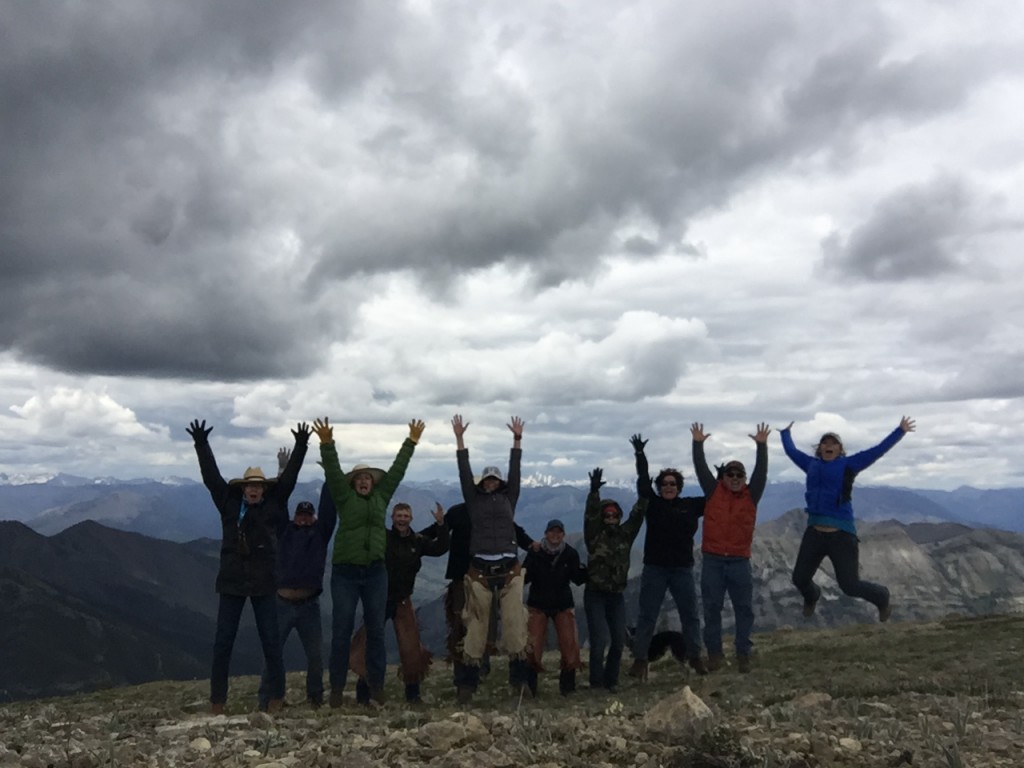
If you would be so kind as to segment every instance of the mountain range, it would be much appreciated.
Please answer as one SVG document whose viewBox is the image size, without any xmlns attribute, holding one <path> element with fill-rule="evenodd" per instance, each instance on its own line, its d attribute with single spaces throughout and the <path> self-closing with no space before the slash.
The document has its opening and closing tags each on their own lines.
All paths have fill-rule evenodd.
<svg viewBox="0 0 1024 768">
<path fill-rule="evenodd" d="M 203 487 L 197 484 L 168 485 L 142 482 L 132 486 L 87 487 L 77 501 L 60 495 L 65 486 L 36 491 L 59 503 L 28 517 L 33 526 L 15 520 L 0 523 L 0 700 L 37 697 L 160 679 L 206 678 L 218 602 L 214 590 L 219 544 L 210 534 L 217 517 Z M 894 621 L 1024 610 L 1024 534 L 968 525 L 934 499 L 906 490 L 865 488 L 857 492 L 863 576 L 889 585 L 895 600 Z M 878 620 L 871 605 L 841 595 L 827 565 L 818 575 L 825 594 L 813 619 L 801 617 L 801 598 L 788 580 L 806 517 L 799 508 L 775 515 L 777 506 L 800 501 L 800 487 L 771 486 L 773 501 L 766 495 L 754 545 L 756 627 L 763 630 L 787 626 L 824 626 Z M 562 517 L 571 531 L 586 494 L 580 487 L 525 488 L 516 517 L 537 537 L 547 518 Z M 425 642 L 439 657 L 444 655 L 443 557 L 426 561 L 417 582 L 416 599 Z M 256 674 L 261 666 L 255 630 L 247 613 L 236 647 L 231 674 Z M 454 503 L 456 490 L 446 486 L 410 486 L 402 488 L 423 524 L 435 498 L 445 505 Z M 635 621 L 641 554 L 637 546 L 626 597 L 629 621 Z M 292 669 L 303 666 L 296 638 L 286 647 L 286 661 Z M 661 623 L 668 628 L 679 626 L 672 603 L 667 600 Z M 318 483 L 297 489 L 292 501 L 317 497 Z M 996 513 L 1010 515 L 1009 495 L 997 494 Z M 606 494 L 630 503 L 630 489 L 609 488 Z M 27 499 L 36 498 L 22 486 L 7 486 Z M 330 599 L 321 600 L 328 628 Z M 586 642 L 586 626 L 579 613 L 581 640 Z M 38 532 L 49 524 L 56 530 L 48 536 Z M 582 550 L 577 532 L 567 538 Z M 188 530 L 201 536 L 180 541 Z M 986 491 L 964 494 L 984 499 Z M 90 511 L 104 522 L 88 519 Z"/>
</svg>

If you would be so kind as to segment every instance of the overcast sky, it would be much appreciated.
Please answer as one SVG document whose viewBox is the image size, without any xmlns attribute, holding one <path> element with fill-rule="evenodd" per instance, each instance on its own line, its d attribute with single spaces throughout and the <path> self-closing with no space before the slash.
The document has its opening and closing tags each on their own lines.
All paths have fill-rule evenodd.
<svg viewBox="0 0 1024 768">
<path fill-rule="evenodd" d="M 597 464 L 613 482 L 632 479 L 631 432 L 647 435 L 651 465 L 691 469 L 689 424 L 704 422 L 709 460 L 752 459 L 756 422 L 793 426 L 796 443 L 808 451 L 826 429 L 839 431 L 850 453 L 875 444 L 909 414 L 919 428 L 861 478 L 862 483 L 942 488 L 1024 486 L 1024 6 L 1014 2 L 664 1 L 335 2 L 0 0 L 0 473 L 20 479 L 64 472 L 88 476 L 200 477 L 185 425 L 196 416 L 215 425 L 210 439 L 225 476 L 238 476 L 249 463 L 269 467 L 297 421 L 331 417 L 343 462 L 388 465 L 415 416 L 428 424 L 407 477 L 455 479 L 452 414 L 463 413 L 474 468 L 507 461 L 510 415 L 525 418 L 524 474 L 577 483 Z M 771 435 L 771 480 L 801 478 Z M 316 439 L 303 479 L 317 478 Z"/>
</svg>

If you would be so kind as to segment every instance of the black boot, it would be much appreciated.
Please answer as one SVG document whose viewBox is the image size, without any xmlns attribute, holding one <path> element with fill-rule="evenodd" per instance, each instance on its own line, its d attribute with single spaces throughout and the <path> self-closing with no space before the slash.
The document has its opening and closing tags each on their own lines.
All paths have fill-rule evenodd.
<svg viewBox="0 0 1024 768">
<path fill-rule="evenodd" d="M 359 678 L 356 684 L 356 698 L 357 704 L 364 705 L 369 705 L 371 698 L 371 694 L 370 689 L 366 680 Z"/>
<path fill-rule="evenodd" d="M 536 669 L 528 668 L 526 674 L 526 684 L 532 697 L 536 698 L 538 694 L 538 673 Z"/>
<path fill-rule="evenodd" d="M 576 672 L 572 669 L 564 669 L 560 671 L 559 684 L 559 688 L 561 695 L 566 696 L 575 693 L 576 689 Z"/>
<path fill-rule="evenodd" d="M 420 683 L 407 683 L 405 686 L 405 698 L 408 703 L 418 704 L 423 703 L 420 694 Z"/>
</svg>

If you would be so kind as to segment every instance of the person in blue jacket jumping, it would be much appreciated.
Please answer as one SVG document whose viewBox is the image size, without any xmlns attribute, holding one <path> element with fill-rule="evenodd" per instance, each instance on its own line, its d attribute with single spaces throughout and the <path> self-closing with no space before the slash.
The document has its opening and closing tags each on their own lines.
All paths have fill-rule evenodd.
<svg viewBox="0 0 1024 768">
<path fill-rule="evenodd" d="M 889 620 L 892 609 L 889 590 L 885 586 L 859 579 L 859 541 L 856 534 L 852 504 L 852 486 L 857 474 L 873 464 L 894 446 L 908 432 L 915 431 L 915 421 L 904 416 L 898 427 L 876 446 L 849 456 L 845 453 L 840 436 L 833 432 L 825 433 L 820 439 L 813 456 L 803 453 L 794 446 L 790 432 L 792 422 L 781 431 L 782 444 L 787 455 L 807 476 L 805 497 L 808 522 L 793 570 L 792 581 L 804 598 L 803 616 L 809 617 L 814 614 L 822 590 L 812 580 L 825 556 L 832 562 L 839 587 L 845 594 L 867 600 L 878 608 L 880 622 Z"/>
</svg>

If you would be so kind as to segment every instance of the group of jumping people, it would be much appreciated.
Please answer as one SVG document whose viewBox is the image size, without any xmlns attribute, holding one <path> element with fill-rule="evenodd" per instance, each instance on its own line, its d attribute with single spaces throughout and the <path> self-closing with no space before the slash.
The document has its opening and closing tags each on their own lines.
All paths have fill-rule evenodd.
<svg viewBox="0 0 1024 768">
<path fill-rule="evenodd" d="M 727 594 L 735 614 L 734 647 L 738 671 L 750 672 L 754 618 L 750 557 L 758 504 L 766 486 L 770 426 L 761 422 L 750 436 L 756 447 L 753 473 L 734 458 L 711 470 L 703 447 L 710 435 L 699 422 L 691 426 L 693 466 L 702 496 L 683 497 L 683 472 L 670 466 L 651 478 L 643 435 L 631 436 L 637 472 L 637 498 L 627 517 L 617 500 L 602 497 L 603 470 L 591 470 L 583 524 L 587 562 L 565 540 L 565 524 L 558 518 L 547 523 L 543 537 L 535 541 L 514 521 L 520 486 L 524 421 L 514 416 L 507 425 L 513 437 L 507 473 L 493 465 L 474 476 L 464 438 L 470 423 L 456 414 L 451 421 L 463 502 L 446 510 L 436 503 L 433 524 L 419 532 L 412 530 L 413 509 L 403 502 L 391 507 L 391 529 L 386 528 L 387 511 L 425 428 L 421 420 L 410 421 L 409 433 L 388 471 L 362 464 L 343 472 L 328 418 L 296 425 L 294 447 L 278 452 L 278 476 L 267 478 L 259 467 L 248 467 L 240 478 L 224 481 L 209 444 L 210 427 L 198 419 L 189 424 L 204 482 L 222 519 L 222 539 L 217 586 L 219 603 L 210 688 L 211 713 L 225 712 L 231 654 L 245 601 L 251 601 L 265 661 L 257 700 L 261 711 L 278 712 L 286 699 L 282 646 L 294 627 L 307 656 L 306 701 L 316 708 L 324 703 L 320 597 L 331 536 L 332 631 L 329 661 L 330 707 L 342 706 L 349 671 L 356 673 L 356 703 L 385 702 L 385 622 L 391 619 L 396 634 L 406 701 L 417 704 L 432 655 L 422 644 L 411 598 L 422 557 L 448 554 L 445 614 L 457 701 L 470 703 L 495 652 L 509 656 L 509 683 L 523 694 L 536 695 L 549 622 L 554 624 L 560 655 L 559 691 L 567 695 L 576 690 L 576 673 L 582 666 L 571 584 L 583 585 L 589 643 L 590 688 L 615 691 L 627 638 L 625 596 L 633 543 L 646 521 L 637 626 L 631 644 L 634 663 L 628 674 L 646 680 L 656 626 L 666 591 L 674 598 L 681 625 L 680 655 L 698 675 L 723 668 L 722 612 Z M 812 578 L 825 557 L 830 558 L 841 591 L 872 602 L 885 622 L 893 611 L 888 588 L 860 579 L 858 543 L 851 501 L 853 479 L 916 427 L 907 417 L 877 446 L 848 456 L 837 433 L 825 433 L 809 455 L 794 447 L 789 425 L 780 432 L 785 453 L 806 475 L 807 525 L 791 577 L 804 598 L 803 615 L 812 616 L 821 593 Z M 318 506 L 300 501 L 290 520 L 287 507 L 313 431 L 318 435 L 325 479 Z M 701 582 L 704 657 L 697 605 L 693 544 L 703 517 Z M 361 604 L 364 624 L 356 631 L 355 614 Z"/>
</svg>

